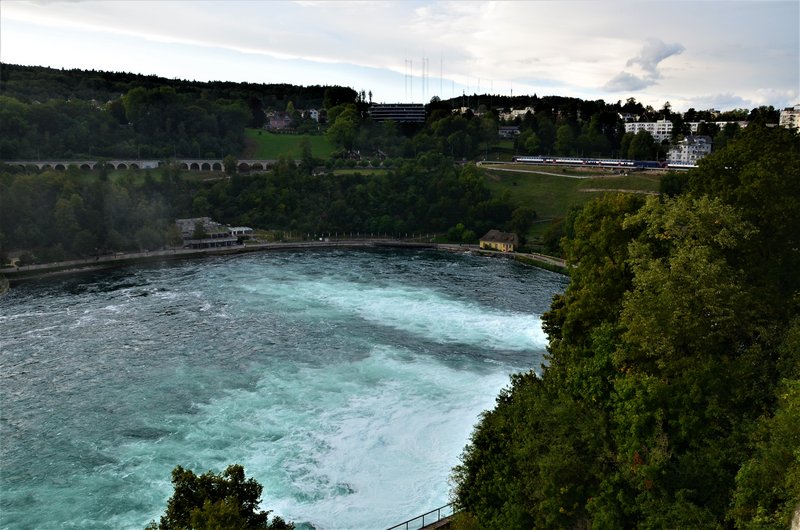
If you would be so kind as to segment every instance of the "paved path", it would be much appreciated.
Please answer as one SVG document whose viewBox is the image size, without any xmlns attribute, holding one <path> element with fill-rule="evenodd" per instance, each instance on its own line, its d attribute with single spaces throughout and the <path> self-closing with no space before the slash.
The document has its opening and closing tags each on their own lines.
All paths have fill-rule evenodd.
<svg viewBox="0 0 800 530">
<path fill-rule="evenodd" d="M 579 179 L 583 179 L 598 178 L 598 176 L 583 176 L 569 175 L 562 173 L 556 173 L 532 170 L 500 168 L 486 165 L 480 166 L 487 170 L 496 171 L 502 171 L 518 173 L 529 173 L 568 178 Z"/>
</svg>

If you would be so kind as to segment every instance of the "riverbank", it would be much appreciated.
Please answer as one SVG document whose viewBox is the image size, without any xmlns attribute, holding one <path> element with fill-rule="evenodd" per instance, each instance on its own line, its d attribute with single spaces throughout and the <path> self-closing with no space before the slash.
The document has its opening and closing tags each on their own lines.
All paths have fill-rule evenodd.
<svg viewBox="0 0 800 530">
<path fill-rule="evenodd" d="M 132 253 L 116 253 L 89 258 L 50 263 L 0 268 L 0 285 L 11 286 L 17 283 L 46 277 L 64 275 L 141 264 L 186 259 L 193 259 L 216 255 L 238 254 L 251 252 L 308 249 L 339 248 L 405 248 L 420 249 L 425 248 L 457 252 L 471 252 L 487 256 L 508 258 L 556 272 L 564 273 L 565 267 L 564 262 L 558 258 L 539 254 L 507 253 L 479 249 L 477 245 L 423 243 L 418 242 L 383 239 L 349 239 L 337 240 L 267 243 L 240 245 L 229 247 L 202 249 L 186 249 L 182 248 Z"/>
</svg>

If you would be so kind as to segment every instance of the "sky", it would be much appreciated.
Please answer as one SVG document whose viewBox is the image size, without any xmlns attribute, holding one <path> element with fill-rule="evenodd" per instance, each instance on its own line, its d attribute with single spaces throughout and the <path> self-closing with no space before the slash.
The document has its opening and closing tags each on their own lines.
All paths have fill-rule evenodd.
<svg viewBox="0 0 800 530">
<path fill-rule="evenodd" d="M 15 64 L 131 72 L 198 81 L 215 80 L 306 85 L 341 85 L 372 93 L 376 102 L 428 102 L 434 95 L 446 99 L 472 93 L 557 95 L 610 102 L 632 98 L 658 109 L 668 101 L 673 110 L 752 108 L 768 104 L 780 109 L 800 103 L 800 0 L 780 1 L 648 1 L 516 1 L 510 2 L 448 1 L 219 1 L 163 0 L 41 1 L 0 0 L 0 62 Z"/>
</svg>

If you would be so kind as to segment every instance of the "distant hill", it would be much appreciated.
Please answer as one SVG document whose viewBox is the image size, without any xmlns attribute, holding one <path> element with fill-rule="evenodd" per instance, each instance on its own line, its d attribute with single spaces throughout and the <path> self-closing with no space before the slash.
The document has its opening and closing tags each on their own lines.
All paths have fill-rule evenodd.
<svg viewBox="0 0 800 530">
<path fill-rule="evenodd" d="M 0 64 L 0 159 L 143 158 L 195 157 L 200 158 L 220 158 L 241 153 L 244 147 L 246 127 L 259 128 L 265 124 L 267 111 L 275 110 L 320 108 L 355 102 L 357 95 L 351 88 L 336 86 L 299 86 L 287 84 L 265 84 L 191 81 L 127 73 L 75 69 L 69 70 Z"/>
<path fill-rule="evenodd" d="M 73 69 L 60 69 L 36 66 L 28 66 L 0 63 L 0 95 L 13 97 L 25 103 L 42 102 L 52 99 L 78 99 L 105 103 L 119 98 L 133 88 L 140 87 L 147 89 L 159 87 L 171 87 L 181 94 L 194 94 L 207 99 L 227 98 L 248 102 L 258 99 L 263 108 L 278 108 L 283 110 L 290 101 L 299 109 L 323 107 L 325 100 L 325 92 L 331 88 L 336 97 L 332 104 L 355 101 L 357 93 L 348 87 L 314 85 L 302 86 L 287 84 L 268 84 L 222 81 L 202 82 L 123 72 Z"/>
</svg>

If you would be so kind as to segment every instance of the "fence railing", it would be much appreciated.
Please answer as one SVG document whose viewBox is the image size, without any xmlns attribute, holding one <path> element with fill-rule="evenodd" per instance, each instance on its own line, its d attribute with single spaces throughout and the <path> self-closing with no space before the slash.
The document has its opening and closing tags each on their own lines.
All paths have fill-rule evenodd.
<svg viewBox="0 0 800 530">
<path fill-rule="evenodd" d="M 408 520 L 404 522 L 386 529 L 389 530 L 417 530 L 425 527 L 425 526 L 433 524 L 441 520 L 454 514 L 454 508 L 452 502 L 443 506 Z"/>
</svg>

